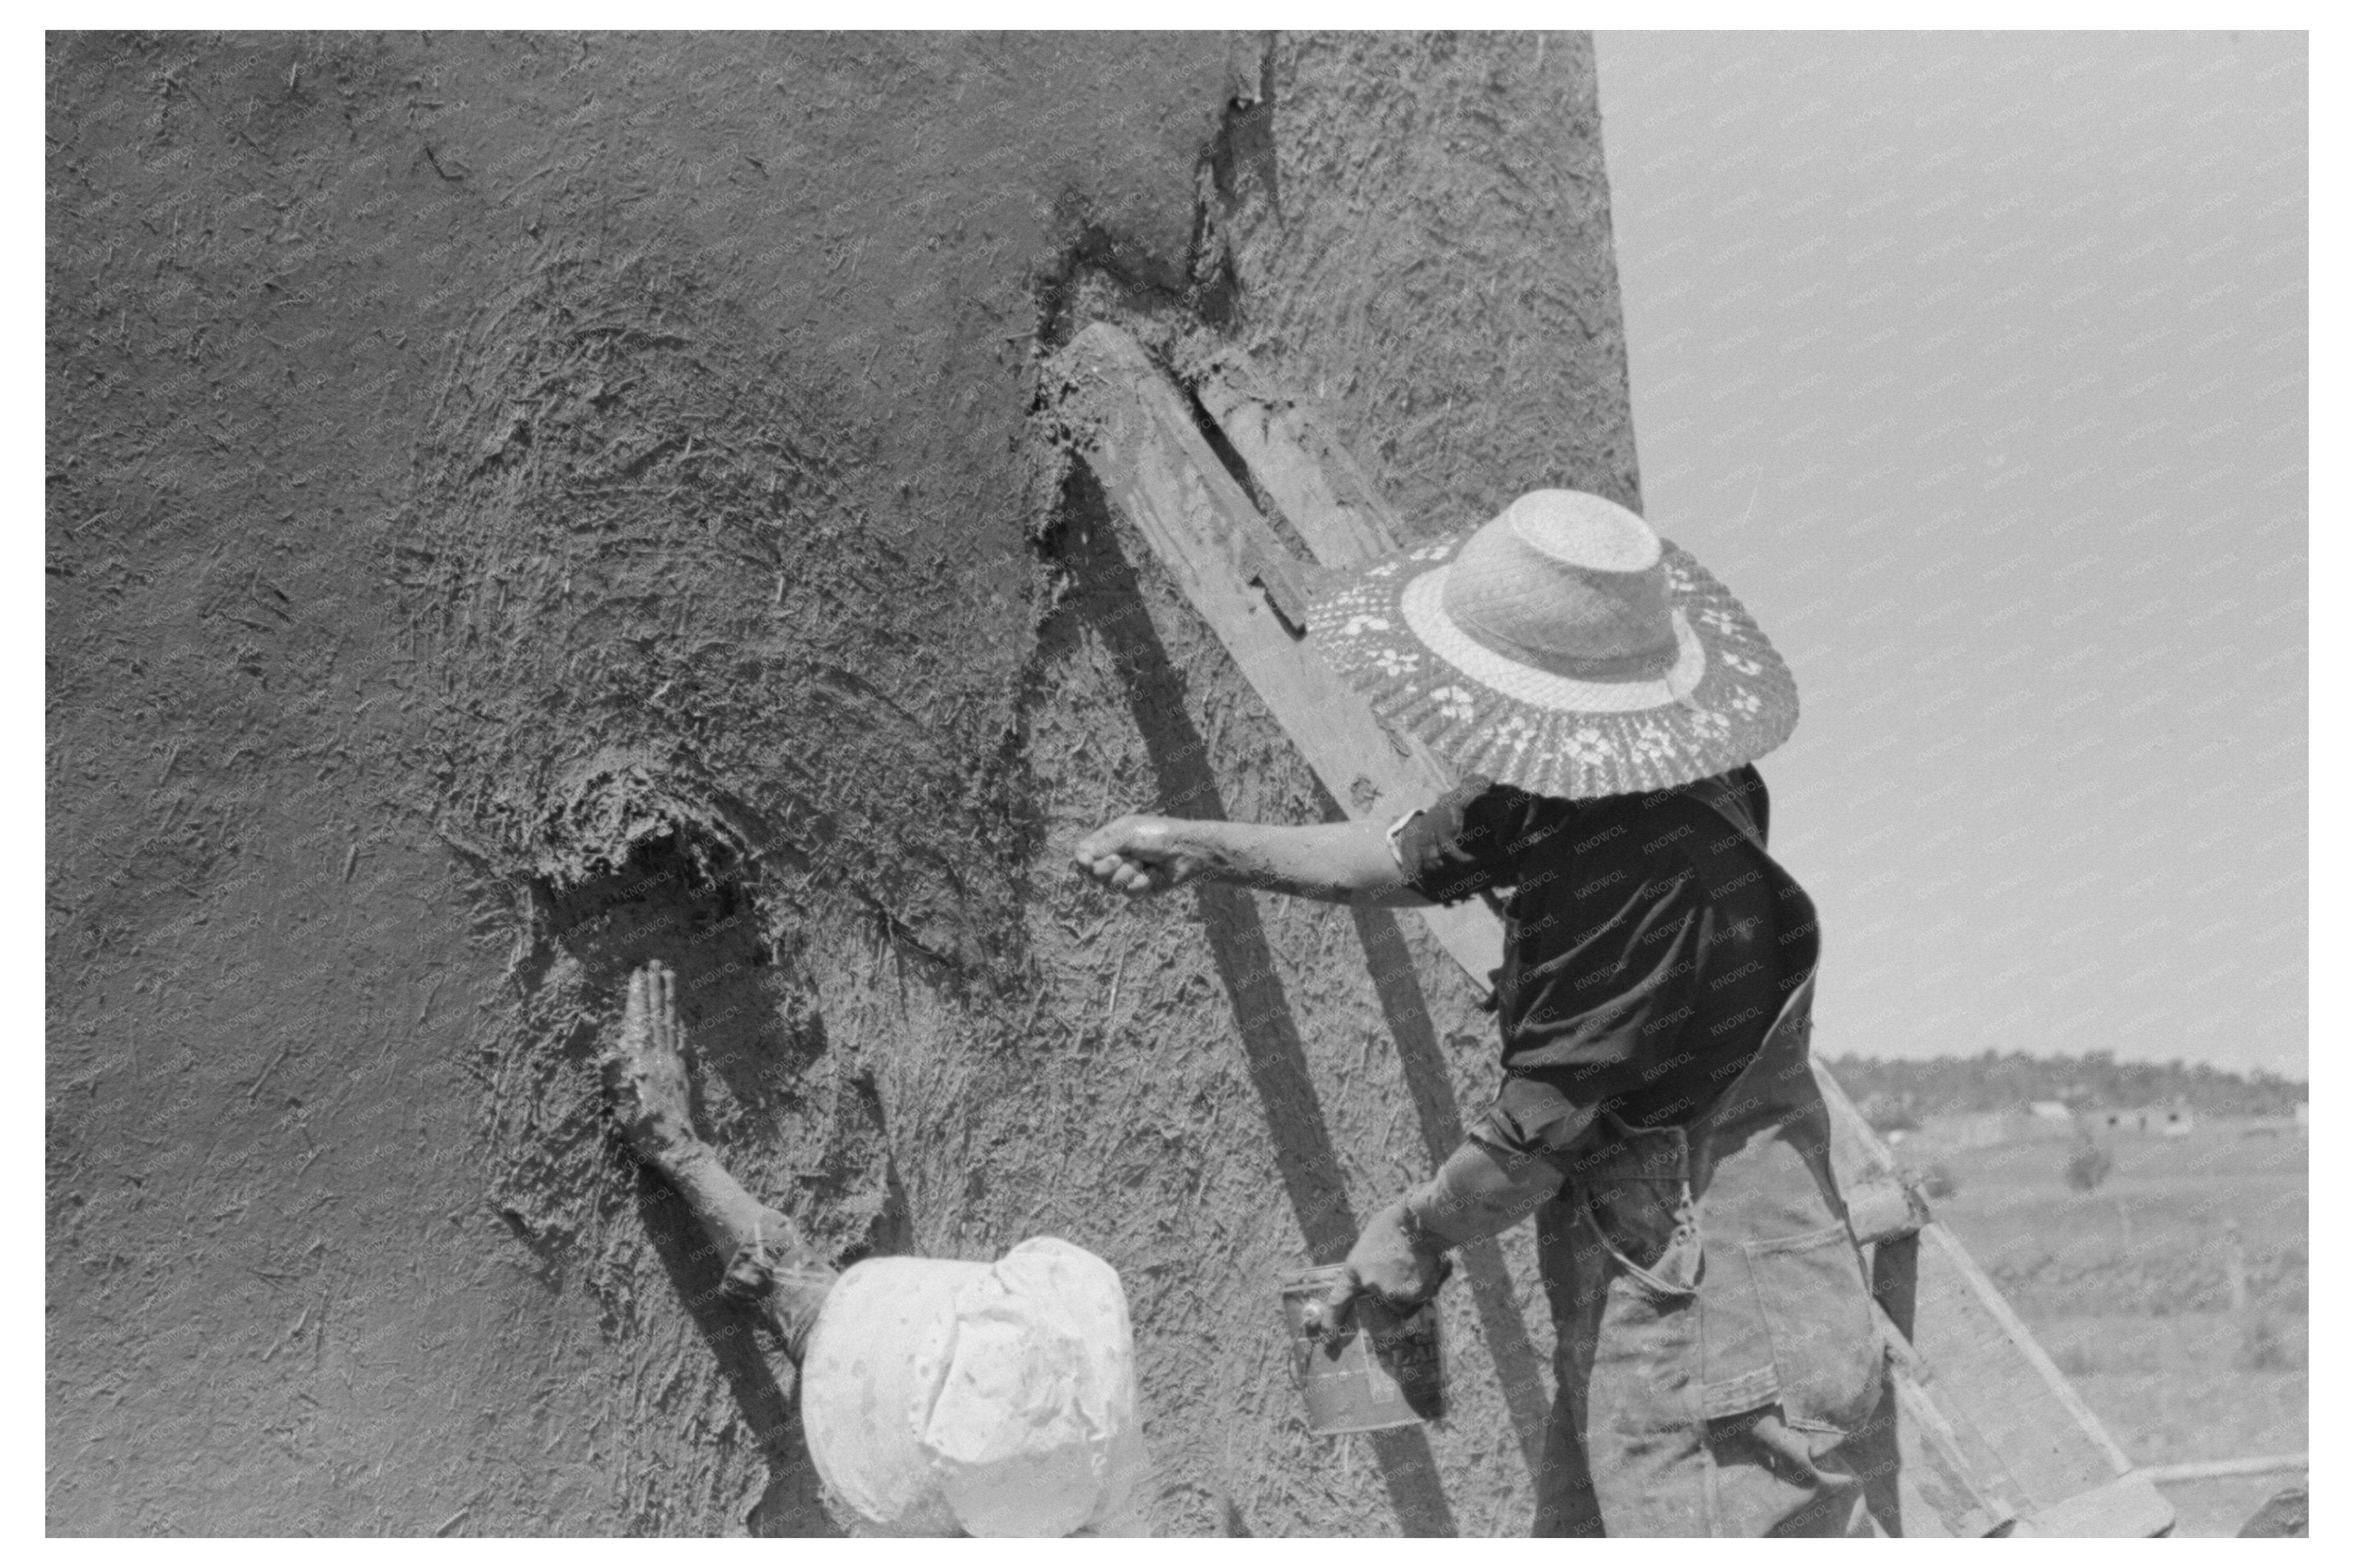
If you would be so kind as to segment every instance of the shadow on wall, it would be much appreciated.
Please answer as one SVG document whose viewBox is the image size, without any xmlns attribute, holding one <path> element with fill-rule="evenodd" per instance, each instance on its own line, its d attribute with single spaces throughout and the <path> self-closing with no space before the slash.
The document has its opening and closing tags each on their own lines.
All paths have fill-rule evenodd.
<svg viewBox="0 0 2354 1568">
<path fill-rule="evenodd" d="M 1323 1265 L 1342 1259 L 1359 1231 L 1297 1026 L 1252 895 L 1239 887 L 1201 884 L 1193 890 L 1204 936 L 1232 1007 L 1287 1194 L 1313 1261 Z M 1125 674 L 1129 704 L 1151 760 L 1161 812 L 1224 821 L 1227 814 L 1203 738 L 1185 714 L 1183 685 L 1150 621 L 1132 567 L 1120 553 L 1106 499 L 1090 472 L 1074 464 L 1064 493 L 1058 556 L 1074 579 L 1063 610 L 1092 625 Z M 1442 1159 L 1462 1136 L 1451 1083 L 1395 919 L 1385 911 L 1363 911 L 1356 917 L 1369 964 L 1401 1053 L 1427 1149 Z M 1470 1250 L 1467 1261 L 1487 1340 L 1503 1377 L 1519 1438 L 1532 1469 L 1541 1458 L 1545 1414 L 1537 1366 L 1499 1249 L 1491 1243 Z M 1457 1529 L 1426 1436 L 1417 1426 L 1368 1435 L 1404 1534 L 1453 1536 Z M 1341 815 L 1328 799 L 1328 816 Z"/>
<path fill-rule="evenodd" d="M 1447 1065 L 1394 912 L 1376 906 L 1353 906 L 1352 914 L 1366 962 L 1400 1059 L 1428 1160 L 1435 1169 L 1463 1141 L 1464 1130 Z M 1533 1480 L 1541 1478 L 1549 1418 L 1542 1359 L 1532 1343 L 1500 1243 L 1492 1238 L 1465 1245 L 1458 1250 L 1524 1458 Z M 1337 820 L 1341 814 L 1327 796 L 1327 816 Z"/>
</svg>

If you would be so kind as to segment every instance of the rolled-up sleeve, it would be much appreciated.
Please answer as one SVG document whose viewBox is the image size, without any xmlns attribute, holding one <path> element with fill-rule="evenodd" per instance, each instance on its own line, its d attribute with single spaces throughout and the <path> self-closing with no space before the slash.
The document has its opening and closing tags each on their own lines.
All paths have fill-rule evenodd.
<svg viewBox="0 0 2354 1568">
<path fill-rule="evenodd" d="M 1469 777 L 1429 806 L 1403 817 L 1389 831 L 1390 849 L 1409 888 L 1435 904 L 1450 905 L 1516 883 L 1515 851 L 1525 832 L 1535 797 L 1480 776 Z"/>
<path fill-rule="evenodd" d="M 1508 1076 L 1489 1108 L 1467 1128 L 1467 1137 L 1503 1154 L 1558 1159 L 1565 1156 L 1600 1117 L 1599 1103 L 1579 1103 L 1556 1085 L 1524 1076 Z"/>
</svg>

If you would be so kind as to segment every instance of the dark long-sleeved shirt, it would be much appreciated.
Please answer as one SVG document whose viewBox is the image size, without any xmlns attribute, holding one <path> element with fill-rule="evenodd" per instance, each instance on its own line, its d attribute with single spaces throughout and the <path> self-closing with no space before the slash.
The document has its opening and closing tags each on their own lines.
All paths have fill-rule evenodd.
<svg viewBox="0 0 2354 1568">
<path fill-rule="evenodd" d="M 1726 1087 L 1764 1042 L 1786 993 L 1771 884 L 1760 854 L 1719 810 L 1683 789 L 1575 801 L 1535 795 L 1476 776 L 1393 829 L 1392 845 L 1414 891 L 1442 904 L 1504 888 L 1505 960 L 1495 980 L 1506 1081 L 1496 1103 L 1470 1132 L 1480 1140 L 1517 1153 L 1566 1150 L 1606 1108 L 1635 1126 L 1689 1122 Z M 1752 767 L 1723 776 L 1731 800 L 1747 810 L 1762 842 L 1767 810 L 1764 783 Z"/>
</svg>

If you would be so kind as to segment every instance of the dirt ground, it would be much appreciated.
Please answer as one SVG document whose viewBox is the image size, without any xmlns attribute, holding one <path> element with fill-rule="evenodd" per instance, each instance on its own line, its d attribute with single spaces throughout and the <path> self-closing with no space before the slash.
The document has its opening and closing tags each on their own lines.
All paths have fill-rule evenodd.
<svg viewBox="0 0 2354 1568">
<path fill-rule="evenodd" d="M 1416 927 L 1215 890 L 1131 907 L 1077 887 L 1062 865 L 1080 832 L 1125 808 L 1311 821 L 1331 809 L 1202 628 L 1039 431 L 1037 358 L 1092 317 L 1226 334 L 1333 417 L 1418 533 L 1461 524 L 1543 483 L 1638 499 L 1590 49 L 1581 37 L 697 37 L 50 36 L 48 55 L 48 1527 L 55 1533 L 794 1533 L 822 1530 L 779 1361 L 712 1295 L 719 1271 L 673 1201 L 619 1154 L 600 1119 L 591 1061 L 630 964 L 662 955 L 684 978 L 705 1128 L 754 1188 L 804 1217 L 832 1250 L 988 1257 L 1031 1234 L 1063 1234 L 1115 1262 L 1129 1289 L 1166 1533 L 1524 1532 L 1550 1335 L 1522 1239 L 1473 1252 L 1447 1307 L 1456 1413 L 1425 1435 L 1311 1440 L 1279 1362 L 1276 1281 L 1344 1247 L 1358 1217 L 1420 1175 L 1492 1085 L 1490 1022 Z"/>
</svg>

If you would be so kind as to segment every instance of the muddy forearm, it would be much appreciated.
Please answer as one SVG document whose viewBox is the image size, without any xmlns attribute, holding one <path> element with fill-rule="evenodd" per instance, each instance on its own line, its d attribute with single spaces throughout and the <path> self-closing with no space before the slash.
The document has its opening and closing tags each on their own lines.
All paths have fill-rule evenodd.
<svg viewBox="0 0 2354 1568">
<path fill-rule="evenodd" d="M 822 1302 L 837 1275 L 809 1249 L 790 1217 L 759 1202 L 736 1180 L 707 1145 L 697 1143 L 663 1160 L 658 1167 L 685 1201 L 726 1267 L 721 1291 L 732 1298 L 756 1305 L 777 1330 L 790 1358 L 798 1364 Z"/>
<path fill-rule="evenodd" d="M 759 1202 L 730 1173 L 709 1145 L 698 1141 L 686 1148 L 666 1152 L 656 1163 L 658 1169 L 686 1202 L 720 1259 L 730 1258 L 762 1234 L 773 1234 L 783 1217 Z"/>
<path fill-rule="evenodd" d="M 1214 821 L 1178 820 L 1169 825 L 1171 849 L 1194 865 L 1197 876 L 1237 885 L 1327 901 L 1395 904 L 1422 902 L 1405 885 L 1380 824 L 1370 821 L 1294 826 L 1277 826 Z"/>
<path fill-rule="evenodd" d="M 1407 1209 L 1424 1232 L 1442 1246 L 1454 1246 L 1498 1234 L 1525 1218 L 1560 1188 L 1564 1178 L 1556 1168 L 1541 1157 L 1509 1153 L 1467 1139 L 1431 1180 L 1407 1197 Z"/>
</svg>

